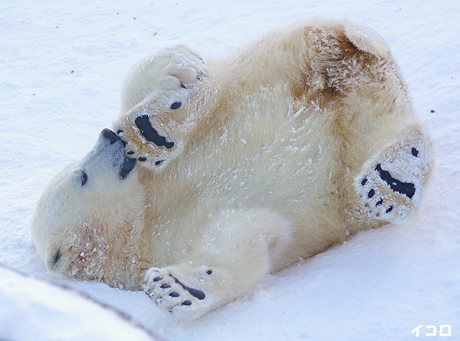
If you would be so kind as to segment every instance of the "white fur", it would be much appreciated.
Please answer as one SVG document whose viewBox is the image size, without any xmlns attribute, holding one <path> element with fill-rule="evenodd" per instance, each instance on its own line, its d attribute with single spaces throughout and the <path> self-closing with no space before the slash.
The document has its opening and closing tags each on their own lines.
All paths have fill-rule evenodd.
<svg viewBox="0 0 460 341">
<path fill-rule="evenodd" d="M 93 181 L 102 183 L 101 187 L 88 188 L 97 200 L 88 205 L 80 203 L 84 194 L 70 184 L 68 170 L 47 188 L 38 206 L 32 228 L 34 241 L 40 254 L 47 264 L 58 248 L 65 249 L 66 267 L 47 266 L 51 270 L 99 280 L 130 289 L 139 289 L 144 276 L 143 289 L 158 305 L 179 318 L 193 319 L 249 291 L 267 272 L 279 270 L 300 259 L 312 256 L 360 231 L 378 227 L 412 214 L 418 205 L 431 168 L 432 154 L 428 135 L 415 117 L 405 83 L 386 43 L 372 30 L 347 22 L 314 20 L 274 31 L 223 59 L 203 63 L 196 53 L 183 45 L 163 50 L 138 62 L 127 75 L 122 94 L 121 116 L 114 128 L 127 143 L 126 150 L 145 160 L 125 180 L 114 180 L 107 175 L 97 173 Z M 175 146 L 167 148 L 150 141 L 136 125 L 136 118 L 147 115 L 149 122 L 163 138 Z M 75 257 L 82 252 L 74 240 L 91 240 L 98 254 L 97 242 L 110 249 L 100 257 Z M 380 176 L 376 169 L 378 165 L 395 181 L 413 183 L 416 195 L 409 197 Z M 50 218 L 56 205 L 56 196 L 65 196 L 66 206 L 54 220 Z M 115 213 L 101 216 L 103 220 L 91 225 L 91 238 L 81 226 L 113 209 Z M 104 188 L 115 187 L 107 199 Z"/>
</svg>

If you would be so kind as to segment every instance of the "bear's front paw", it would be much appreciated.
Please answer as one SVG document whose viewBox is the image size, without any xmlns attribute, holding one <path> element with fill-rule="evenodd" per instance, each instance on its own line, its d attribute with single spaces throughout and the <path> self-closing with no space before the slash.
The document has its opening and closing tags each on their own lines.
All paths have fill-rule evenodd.
<svg viewBox="0 0 460 341">
<path fill-rule="evenodd" d="M 168 269 L 150 268 L 146 274 L 143 286 L 145 293 L 160 307 L 171 313 L 177 318 L 185 320 L 191 320 L 196 318 L 205 313 L 205 309 L 207 294 L 203 291 L 199 289 L 190 287 L 181 279 L 172 274 L 172 269 Z"/>
<path fill-rule="evenodd" d="M 182 88 L 185 89 L 204 78 L 207 73 L 207 70 L 202 58 L 199 54 L 189 47 L 185 45 L 178 45 L 168 49 L 167 53 L 170 60 L 170 64 L 167 68 L 164 78 L 161 83 L 161 89 L 168 90 L 174 90 Z"/>
<path fill-rule="evenodd" d="M 423 191 L 432 163 L 432 155 L 430 142 L 424 131 L 419 127 L 414 127 L 401 133 L 403 137 L 385 148 L 366 164 L 360 175 L 356 178 L 355 187 L 362 203 L 362 210 L 369 218 L 394 222 L 409 216 L 414 212 L 421 200 Z"/>
</svg>

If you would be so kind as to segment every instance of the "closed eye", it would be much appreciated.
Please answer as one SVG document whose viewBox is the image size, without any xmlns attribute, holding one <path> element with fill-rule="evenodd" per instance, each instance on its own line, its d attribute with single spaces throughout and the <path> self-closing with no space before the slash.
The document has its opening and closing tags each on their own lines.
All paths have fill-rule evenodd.
<svg viewBox="0 0 460 341">
<path fill-rule="evenodd" d="M 88 176 L 86 172 L 84 171 L 82 171 L 80 175 L 80 182 L 81 186 L 83 186 L 87 183 L 88 179 Z"/>
<path fill-rule="evenodd" d="M 55 267 L 59 260 L 60 260 L 61 256 L 61 251 L 60 247 L 54 256 L 53 255 L 52 263 L 52 267 Z"/>
</svg>

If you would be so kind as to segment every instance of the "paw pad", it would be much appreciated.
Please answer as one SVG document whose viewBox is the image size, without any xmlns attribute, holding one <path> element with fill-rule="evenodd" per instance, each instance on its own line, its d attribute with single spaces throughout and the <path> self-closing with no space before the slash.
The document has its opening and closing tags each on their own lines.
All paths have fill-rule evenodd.
<svg viewBox="0 0 460 341">
<path fill-rule="evenodd" d="M 372 198 L 375 194 L 375 190 L 373 189 L 371 189 L 368 193 L 368 198 Z"/>
<path fill-rule="evenodd" d="M 428 137 L 421 127 L 415 126 L 407 129 L 400 133 L 401 138 L 384 148 L 365 164 L 361 173 L 356 179 L 355 188 L 362 206 L 360 211 L 365 220 L 374 219 L 392 222 L 411 215 L 420 202 L 425 182 L 431 167 L 432 160 L 430 143 Z"/>
<path fill-rule="evenodd" d="M 182 103 L 180 102 L 175 102 L 169 107 L 173 110 L 177 110 L 176 109 L 180 108 Z"/>
<path fill-rule="evenodd" d="M 385 181 L 390 187 L 393 191 L 398 192 L 405 195 L 410 198 L 414 196 L 416 189 L 415 190 L 415 185 L 412 183 L 407 182 L 403 182 L 397 179 L 392 177 L 391 173 L 382 169 L 380 164 L 378 164 L 375 169 L 379 174 L 381 179 Z"/>
<path fill-rule="evenodd" d="M 146 273 L 143 287 L 145 292 L 158 306 L 175 315 L 188 314 L 197 314 L 201 315 L 203 307 L 203 301 L 206 297 L 206 294 L 202 291 L 198 289 L 190 287 L 186 285 L 169 271 L 162 269 L 152 268 Z M 212 269 L 206 272 L 209 276 L 213 273 Z M 190 311 L 188 313 L 184 310 Z"/>
<path fill-rule="evenodd" d="M 158 146 L 164 146 L 169 149 L 174 146 L 174 142 L 168 142 L 164 136 L 160 135 L 156 129 L 152 125 L 149 119 L 149 115 L 141 115 L 135 119 L 135 123 L 138 128 L 147 141 L 152 142 Z M 177 102 L 173 104 L 179 103 L 181 102 Z"/>
<path fill-rule="evenodd" d="M 390 172 L 383 169 L 381 164 L 377 164 L 369 174 L 368 174 L 362 179 L 358 188 L 358 193 L 362 193 L 360 196 L 365 208 L 366 213 L 374 218 L 386 220 L 392 220 L 396 217 L 393 210 L 396 204 L 398 204 L 402 206 L 399 215 L 401 217 L 408 215 L 407 205 L 403 203 L 402 205 L 400 201 L 404 201 L 403 195 L 409 199 L 410 199 L 414 196 L 416 189 L 415 184 L 401 181 L 392 176 Z"/>
</svg>

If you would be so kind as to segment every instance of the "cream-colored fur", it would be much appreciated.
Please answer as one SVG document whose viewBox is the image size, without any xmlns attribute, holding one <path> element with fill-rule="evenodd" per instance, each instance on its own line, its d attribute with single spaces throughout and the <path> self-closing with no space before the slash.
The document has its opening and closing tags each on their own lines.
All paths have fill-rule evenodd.
<svg viewBox="0 0 460 341">
<path fill-rule="evenodd" d="M 95 147 L 83 160 L 68 165 L 48 184 L 37 204 L 31 226 L 32 238 L 39 254 L 48 270 L 82 278 L 102 280 L 113 286 L 139 287 L 140 274 L 134 279 L 132 271 L 139 271 L 140 259 L 138 240 L 145 225 L 141 217 L 144 211 L 145 195 L 143 186 L 138 182 L 136 169 L 132 171 L 129 177 L 120 180 L 119 171 L 124 159 L 124 146 L 120 139 L 112 144 L 101 135 Z"/>
<path fill-rule="evenodd" d="M 415 117 L 405 83 L 385 41 L 372 30 L 346 21 L 327 21 L 317 19 L 271 32 L 225 58 L 204 62 L 197 53 L 183 45 L 165 49 L 138 62 L 127 75 L 122 94 L 121 115 L 114 128 L 125 142 L 127 155 L 138 159 L 138 168 L 121 181 L 102 175 L 93 179 L 117 188 L 106 201 L 100 188 L 93 188 L 91 194 L 102 199 L 81 208 L 79 189 L 50 184 L 38 205 L 32 229 L 35 245 L 50 270 L 103 281 L 130 289 L 139 289 L 144 276 L 143 289 L 158 305 L 179 318 L 193 319 L 249 291 L 265 274 L 316 254 L 360 231 L 378 227 L 411 215 L 419 204 L 432 165 L 432 151 L 427 133 Z M 56 191 L 64 195 L 70 207 L 51 220 Z M 92 256 L 82 260 L 82 241 L 89 240 L 94 248 Z M 115 208 L 118 215 L 100 215 Z M 58 248 L 61 253 L 56 266 L 55 261 Z M 68 178 L 67 169 L 61 177 Z"/>
</svg>

